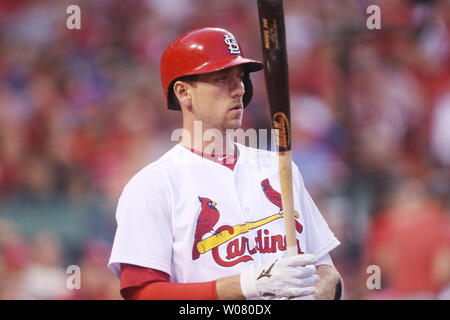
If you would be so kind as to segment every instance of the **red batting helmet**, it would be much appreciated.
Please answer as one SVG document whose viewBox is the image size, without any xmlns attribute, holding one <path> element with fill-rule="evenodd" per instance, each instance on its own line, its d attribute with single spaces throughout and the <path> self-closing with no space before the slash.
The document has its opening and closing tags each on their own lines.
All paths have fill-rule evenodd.
<svg viewBox="0 0 450 320">
<path fill-rule="evenodd" d="M 193 75 L 204 74 L 240 65 L 244 65 L 246 70 L 243 80 L 245 91 L 243 98 L 244 107 L 248 105 L 252 96 L 252 84 L 248 73 L 261 70 L 264 66 L 261 62 L 249 59 L 243 57 L 242 49 L 240 45 L 231 33 L 223 29 L 208 27 L 194 30 L 183 35 L 172 42 L 163 53 L 160 65 L 161 79 L 168 108 L 174 110 L 180 110 L 179 106 L 173 102 L 173 84 L 179 78 L 184 76 Z"/>
</svg>

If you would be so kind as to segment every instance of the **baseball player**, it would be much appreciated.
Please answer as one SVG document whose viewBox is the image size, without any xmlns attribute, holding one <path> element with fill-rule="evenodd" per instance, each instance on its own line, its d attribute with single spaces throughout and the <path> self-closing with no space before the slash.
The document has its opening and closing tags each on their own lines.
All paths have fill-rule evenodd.
<svg viewBox="0 0 450 320">
<path fill-rule="evenodd" d="M 145 167 L 128 182 L 121 195 L 116 212 L 117 228 L 108 268 L 121 280 L 121 294 L 126 299 L 335 299 L 342 297 L 343 288 L 341 279 L 328 253 L 340 244 L 331 231 L 306 190 L 299 169 L 293 164 L 293 184 L 298 256 L 287 257 L 277 158 L 276 153 L 247 147 L 227 138 L 226 132 L 240 127 L 244 110 L 252 98 L 252 85 L 249 74 L 263 69 L 262 63 L 244 57 L 241 46 L 230 32 L 217 28 L 203 28 L 186 33 L 171 43 L 162 55 L 160 67 L 162 83 L 168 108 L 182 111 L 183 131 L 180 142 L 159 159 Z M 203 139 L 208 130 L 222 134 L 207 141 Z M 193 133 L 200 122 L 202 133 L 200 139 Z"/>
</svg>

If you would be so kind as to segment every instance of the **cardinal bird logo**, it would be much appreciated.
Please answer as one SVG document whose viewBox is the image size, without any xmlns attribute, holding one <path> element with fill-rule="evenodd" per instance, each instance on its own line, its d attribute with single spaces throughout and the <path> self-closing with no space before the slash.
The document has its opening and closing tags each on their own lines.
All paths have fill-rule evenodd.
<svg viewBox="0 0 450 320">
<path fill-rule="evenodd" d="M 194 239 L 194 243 L 192 253 L 192 259 L 195 260 L 199 258 L 200 254 L 197 248 L 198 241 L 201 241 L 203 236 L 209 232 L 213 231 L 213 227 L 217 224 L 220 214 L 216 207 L 217 203 L 207 198 L 202 197 L 198 197 L 201 204 L 201 210 L 197 220 L 197 224 Z"/>
<path fill-rule="evenodd" d="M 261 186 L 264 193 L 267 199 L 275 205 L 282 211 L 282 203 L 281 194 L 275 190 L 271 186 L 268 177 L 261 182 Z M 303 230 L 303 226 L 296 220 L 295 219 L 295 224 L 297 232 L 301 233 Z"/>
</svg>

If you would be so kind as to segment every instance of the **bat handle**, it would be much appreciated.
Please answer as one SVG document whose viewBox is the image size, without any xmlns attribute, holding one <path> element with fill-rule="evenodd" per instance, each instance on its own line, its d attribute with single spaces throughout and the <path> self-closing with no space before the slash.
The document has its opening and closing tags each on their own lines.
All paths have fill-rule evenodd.
<svg viewBox="0 0 450 320">
<path fill-rule="evenodd" d="M 293 204 L 293 195 L 292 172 L 292 158 L 291 151 L 286 151 L 284 152 L 279 152 L 278 156 L 279 164 L 279 170 L 281 190 L 282 202 L 284 215 L 284 219 L 286 232 L 286 243 L 288 256 L 293 256 L 298 254 L 297 244 L 294 213 Z"/>
</svg>

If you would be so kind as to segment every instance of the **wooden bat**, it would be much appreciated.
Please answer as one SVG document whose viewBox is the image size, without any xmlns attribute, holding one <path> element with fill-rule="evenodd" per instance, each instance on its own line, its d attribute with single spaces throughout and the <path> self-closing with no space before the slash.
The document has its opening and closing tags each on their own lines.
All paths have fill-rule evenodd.
<svg viewBox="0 0 450 320">
<path fill-rule="evenodd" d="M 287 54 L 283 5 L 282 0 L 258 0 L 258 5 L 259 19 L 264 65 L 264 71 L 273 129 L 275 129 L 279 168 L 282 202 L 286 232 L 286 240 L 288 256 L 292 256 L 297 254 L 297 246 L 295 230 L 295 222 L 293 210 L 292 171 L 291 161 L 292 157 L 291 152 L 291 136 L 290 103 Z"/>
</svg>

